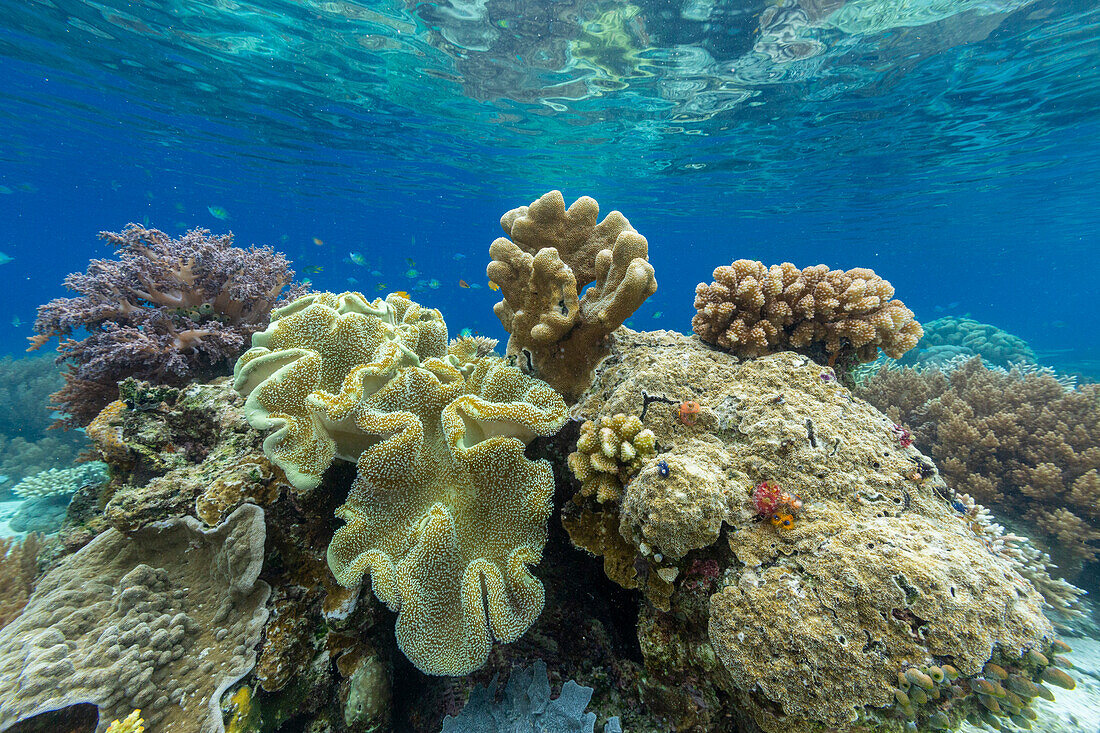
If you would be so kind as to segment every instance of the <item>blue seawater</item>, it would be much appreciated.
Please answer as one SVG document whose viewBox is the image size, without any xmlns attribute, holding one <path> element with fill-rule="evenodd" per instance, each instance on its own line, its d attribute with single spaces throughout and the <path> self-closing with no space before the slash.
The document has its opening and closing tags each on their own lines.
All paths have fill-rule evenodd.
<svg viewBox="0 0 1100 733">
<path fill-rule="evenodd" d="M 0 352 L 22 352 L 37 305 L 62 294 L 61 279 L 110 250 L 94 236 L 136 220 L 175 234 L 197 225 L 285 251 L 320 289 L 404 289 L 445 312 L 452 326 L 501 337 L 483 270 L 500 214 L 553 188 L 621 210 L 647 238 L 661 288 L 633 318 L 634 327 L 690 330 L 693 286 L 735 258 L 876 269 L 922 320 L 966 314 L 1024 337 L 1051 364 L 1096 375 L 1100 334 L 1096 274 L 1100 269 L 1100 8 L 1086 0 L 862 0 L 766 4 L 749 0 L 691 0 L 590 5 L 570 2 L 341 2 L 262 0 L 146 3 L 6 0 L 0 4 L 0 251 L 14 259 L 1 266 Z M 351 263 L 349 253 L 361 253 L 368 266 Z"/>
</svg>

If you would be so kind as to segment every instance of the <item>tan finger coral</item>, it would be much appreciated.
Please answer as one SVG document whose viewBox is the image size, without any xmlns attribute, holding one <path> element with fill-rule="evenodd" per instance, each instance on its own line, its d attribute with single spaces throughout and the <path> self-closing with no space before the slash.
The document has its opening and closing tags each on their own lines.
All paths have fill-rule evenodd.
<svg viewBox="0 0 1100 733">
<path fill-rule="evenodd" d="M 491 244 L 487 275 L 504 297 L 493 309 L 510 335 L 507 352 L 523 370 L 543 379 L 573 401 L 591 381 L 592 370 L 604 353 L 603 340 L 616 329 L 657 289 L 653 269 L 648 260 L 648 243 L 618 210 L 610 212 L 601 223 L 597 201 L 582 196 L 566 210 L 561 191 L 548 192 L 530 205 L 507 211 L 500 224 L 511 239 L 500 237 Z"/>
<path fill-rule="evenodd" d="M 457 342 L 447 354 L 446 327 L 437 311 L 424 309 L 397 295 L 368 304 L 357 293 L 339 295 L 323 294 L 289 305 L 238 364 L 236 386 L 248 395 L 245 410 L 252 426 L 276 429 L 264 442 L 265 452 L 298 488 L 313 489 L 335 457 L 357 461 L 357 477 L 338 515 L 348 523 L 333 536 L 328 555 L 330 568 L 342 586 L 354 587 L 370 572 L 374 592 L 398 614 L 396 634 L 400 648 L 423 672 L 462 676 L 484 664 L 493 638 L 509 643 L 522 635 L 542 610 L 544 589 L 526 567 L 540 561 L 554 481 L 548 463 L 524 458 L 525 445 L 537 435 L 552 435 L 566 420 L 566 405 L 553 389 L 473 344 Z"/>
<path fill-rule="evenodd" d="M 581 484 L 580 494 L 585 497 L 594 496 L 600 502 L 619 501 L 623 487 L 641 468 L 644 462 L 655 455 L 655 437 L 652 431 L 644 428 L 638 416 L 619 414 L 602 417 L 597 421 L 587 421 L 582 425 L 576 451 L 568 456 L 568 465 Z"/>
<path fill-rule="evenodd" d="M 693 330 L 705 341 L 742 356 L 754 357 L 782 350 L 796 350 L 832 364 L 839 358 L 867 362 L 876 359 L 879 349 L 896 359 L 915 346 L 924 331 L 901 301 L 893 299 L 894 288 L 870 269 L 830 270 L 825 264 L 800 269 L 789 262 L 768 267 L 757 261 L 742 259 L 714 269 L 714 283 L 697 285 Z"/>
</svg>

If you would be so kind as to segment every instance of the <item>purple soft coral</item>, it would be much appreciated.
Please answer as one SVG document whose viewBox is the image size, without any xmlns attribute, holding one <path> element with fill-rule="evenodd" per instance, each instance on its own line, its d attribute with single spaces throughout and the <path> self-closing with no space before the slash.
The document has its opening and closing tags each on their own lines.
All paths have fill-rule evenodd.
<svg viewBox="0 0 1100 733">
<path fill-rule="evenodd" d="M 291 282 L 294 274 L 284 256 L 268 247 L 234 248 L 231 234 L 212 236 L 208 230 L 194 229 L 175 240 L 161 231 L 130 224 L 121 233 L 103 232 L 99 236 L 119 248 L 119 260 L 92 260 L 86 272 L 68 275 L 64 284 L 81 297 L 56 299 L 39 307 L 31 349 L 39 348 L 55 335 L 60 339 L 58 361 L 69 361 L 65 387 L 53 395 L 53 402 L 66 416 L 63 422 L 70 426 L 86 425 L 114 397 L 116 383 L 129 376 L 170 384 L 181 384 L 194 377 L 207 376 L 239 355 L 253 333 L 266 327 L 270 311 L 276 304 L 301 296 L 305 287 Z M 68 337 L 78 328 L 87 329 L 89 336 L 79 341 Z"/>
</svg>

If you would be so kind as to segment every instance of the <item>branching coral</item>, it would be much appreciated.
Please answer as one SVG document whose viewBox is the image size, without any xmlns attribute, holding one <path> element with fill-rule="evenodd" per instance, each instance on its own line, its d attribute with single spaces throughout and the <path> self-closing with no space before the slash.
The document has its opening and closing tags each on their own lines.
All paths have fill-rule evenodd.
<svg viewBox="0 0 1100 733">
<path fill-rule="evenodd" d="M 548 192 L 530 205 L 507 211 L 500 224 L 510 238 L 497 238 L 490 247 L 489 280 L 499 287 L 503 299 L 493 309 L 510 335 L 507 352 L 523 370 L 545 380 L 572 401 L 590 384 L 592 370 L 604 352 L 603 339 L 618 327 L 657 289 L 653 268 L 648 262 L 648 243 L 617 210 L 598 222 L 599 204 L 590 197 L 581 197 L 566 210 L 561 191 Z"/>
<path fill-rule="evenodd" d="M 800 269 L 789 263 L 765 267 L 761 262 L 743 259 L 714 269 L 714 283 L 697 285 L 693 330 L 705 341 L 742 356 L 757 356 L 787 349 L 801 351 L 821 361 L 874 361 L 880 348 L 891 358 L 898 358 L 915 346 L 924 332 L 912 313 L 900 300 L 893 300 L 894 288 L 870 269 L 830 270 L 825 264 Z"/>
<path fill-rule="evenodd" d="M 95 461 L 71 468 L 63 469 L 49 469 L 24 479 L 12 488 L 12 492 L 17 496 L 24 499 L 73 494 L 84 485 L 91 483 L 100 484 L 108 477 L 105 463 Z"/>
<path fill-rule="evenodd" d="M 1100 386 L 1090 385 L 1068 390 L 1048 373 L 1002 372 L 986 368 L 979 357 L 946 374 L 934 369 L 882 370 L 862 384 L 859 394 L 911 428 L 919 447 L 928 451 L 953 489 L 972 495 L 977 501 L 1004 509 L 1006 513 L 1025 519 L 1054 540 L 1052 544 L 1074 561 L 1094 561 L 1100 548 L 1100 420 Z"/>
<path fill-rule="evenodd" d="M 120 233 L 102 232 L 100 236 L 119 250 L 118 260 L 93 260 L 85 273 L 73 273 L 65 279 L 66 287 L 80 294 L 77 298 L 59 298 L 39 307 L 31 349 L 38 348 L 54 337 L 60 338 L 58 360 L 69 362 L 65 387 L 53 395 L 53 403 L 66 414 L 65 424 L 74 427 L 87 425 L 106 404 L 117 396 L 117 383 L 128 376 L 179 385 L 236 357 L 254 332 L 263 328 L 272 307 L 281 299 L 299 296 L 302 287 L 291 283 L 294 274 L 284 256 L 267 247 L 238 248 L 232 245 L 232 235 L 212 235 L 206 230 L 195 228 L 176 240 L 161 231 L 131 224 Z M 90 334 L 80 341 L 68 337 L 83 328 Z"/>
<path fill-rule="evenodd" d="M 264 441 L 265 452 L 299 490 L 313 490 L 335 458 L 357 461 L 357 477 L 338 516 L 346 521 L 329 545 L 329 564 L 340 585 L 355 587 L 369 571 L 374 593 L 398 613 L 396 635 L 400 648 L 419 669 L 431 674 L 462 675 L 480 667 L 488 656 L 492 638 L 510 643 L 523 634 L 543 608 L 543 587 L 527 568 L 541 558 L 554 483 L 548 463 L 524 458 L 524 447 L 534 436 L 553 434 L 566 419 L 566 405 L 552 389 L 492 356 L 479 357 L 461 340 L 447 353 L 446 327 L 438 310 L 426 309 L 397 294 L 368 303 L 357 293 L 321 293 L 301 299 L 274 313 L 271 327 L 253 338 L 254 347 L 238 361 L 234 387 L 247 396 L 245 411 L 253 427 L 275 429 Z"/>
</svg>

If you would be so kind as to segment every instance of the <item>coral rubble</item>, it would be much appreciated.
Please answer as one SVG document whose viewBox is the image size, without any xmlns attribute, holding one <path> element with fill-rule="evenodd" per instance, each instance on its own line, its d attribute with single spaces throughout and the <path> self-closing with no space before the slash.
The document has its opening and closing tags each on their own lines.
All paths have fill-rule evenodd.
<svg viewBox="0 0 1100 733">
<path fill-rule="evenodd" d="M 859 394 L 911 429 L 919 447 L 928 451 L 953 489 L 973 496 L 976 501 L 1022 519 L 1049 538 L 1070 566 L 1095 561 L 1100 545 L 1100 386 L 1090 384 L 1068 390 L 1048 373 L 1007 372 L 986 368 L 979 357 L 947 373 L 936 369 L 881 370 L 861 385 Z"/>
<path fill-rule="evenodd" d="M 800 269 L 790 263 L 768 267 L 757 261 L 742 259 L 715 269 L 711 285 L 700 283 L 696 289 L 695 305 L 697 313 L 692 322 L 694 332 L 706 341 L 741 356 L 757 356 L 787 349 L 803 352 L 824 363 L 872 362 L 880 350 L 895 359 L 914 347 L 924 332 L 911 311 L 899 300 L 893 299 L 894 288 L 870 269 L 830 270 L 825 264 Z"/>
<path fill-rule="evenodd" d="M 543 587 L 526 567 L 540 561 L 554 481 L 548 464 L 524 458 L 524 447 L 534 436 L 554 433 L 566 419 L 565 405 L 554 390 L 494 357 L 447 353 L 446 327 L 440 314 L 396 294 L 369 303 L 358 293 L 310 295 L 274 312 L 271 327 L 253 338 L 254 347 L 239 359 L 234 386 L 247 397 L 244 410 L 254 428 L 273 429 L 264 442 L 264 450 L 300 491 L 313 490 L 335 458 L 357 461 L 357 477 L 337 515 L 347 523 L 333 537 L 328 556 L 333 573 L 343 586 L 355 588 L 369 571 L 374 592 L 398 613 L 396 635 L 401 650 L 422 670 L 431 674 L 465 674 L 482 665 L 493 639 L 512 642 L 527 629 L 543 608 Z"/>
<path fill-rule="evenodd" d="M 486 271 L 491 282 L 498 286 L 503 298 L 493 309 L 510 335 L 507 352 L 523 370 L 543 379 L 572 402 L 591 381 L 591 372 L 604 353 L 603 343 L 657 288 L 654 271 L 648 260 L 648 243 L 617 210 L 598 221 L 599 207 L 594 199 L 583 196 L 566 209 L 561 191 L 553 190 L 530 204 L 505 212 L 500 223 L 509 238 L 497 238 L 490 247 L 491 262 Z"/>
<path fill-rule="evenodd" d="M 209 375 L 242 352 L 250 335 L 264 326 L 271 308 L 281 299 L 300 295 L 301 287 L 292 283 L 293 272 L 284 256 L 267 247 L 238 248 L 232 245 L 232 235 L 212 235 L 206 230 L 195 228 L 176 240 L 161 231 L 131 224 L 120 233 L 103 232 L 99 236 L 118 249 L 119 259 L 92 260 L 86 272 L 69 274 L 64 285 L 80 296 L 56 299 L 39 307 L 30 348 L 38 348 L 54 337 L 59 337 L 58 359 L 69 363 L 65 386 L 53 395 L 53 402 L 65 415 L 64 422 L 71 427 L 83 427 L 117 395 L 116 384 L 128 375 L 177 386 L 196 376 Z M 79 341 L 69 337 L 82 328 L 89 334 Z"/>
<path fill-rule="evenodd" d="M 638 629 L 652 684 L 648 701 L 672 716 L 671 728 L 710 730 L 721 712 L 690 701 L 729 699 L 745 725 L 769 731 L 936 729 L 988 711 L 970 686 L 990 661 L 1011 668 L 1035 685 L 1048 667 L 1054 631 L 1042 612 L 1044 599 L 1010 560 L 992 549 L 950 501 L 951 493 L 930 462 L 911 447 L 902 447 L 889 419 L 849 393 L 828 369 L 790 351 L 741 363 L 694 340 L 669 332 L 639 334 L 624 329 L 612 338 L 609 357 L 575 411 L 591 419 L 619 413 L 639 415 L 661 449 L 625 488 L 619 505 L 583 499 L 578 511 L 566 507 L 566 527 L 591 526 L 602 516 L 630 551 L 634 582 L 657 574 L 672 586 L 666 601 L 642 608 Z M 944 663 L 958 670 L 961 682 L 948 684 L 936 705 L 900 705 L 895 698 L 899 671 Z M 752 492 L 763 482 L 772 482 L 799 504 L 798 519 L 788 529 L 761 519 Z M 676 406 L 688 396 L 702 406 L 693 426 L 680 421 Z"/>
<path fill-rule="evenodd" d="M 240 508 L 216 529 L 204 530 L 194 518 L 169 520 L 126 536 L 113 528 L 102 533 L 80 551 L 66 558 L 41 578 L 21 615 L 0 631 L 0 729 L 45 711 L 79 703 L 92 703 L 100 707 L 100 730 L 106 730 L 110 721 L 140 708 L 151 727 L 159 731 L 223 731 L 220 694 L 251 669 L 267 613 L 268 585 L 257 579 L 263 562 L 264 532 L 263 511 L 251 504 Z"/>
</svg>

